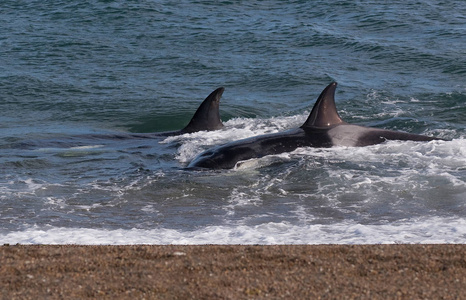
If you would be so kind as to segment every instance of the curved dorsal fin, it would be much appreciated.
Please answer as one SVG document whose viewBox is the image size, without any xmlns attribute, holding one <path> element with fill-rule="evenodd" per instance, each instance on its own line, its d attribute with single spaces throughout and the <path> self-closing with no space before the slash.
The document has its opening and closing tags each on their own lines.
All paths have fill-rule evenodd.
<svg viewBox="0 0 466 300">
<path fill-rule="evenodd" d="M 331 82 L 322 92 L 316 102 L 307 120 L 301 127 L 328 127 L 339 124 L 345 123 L 341 118 L 338 113 L 336 109 L 335 101 L 334 97 L 337 84 L 336 82 Z"/>
<path fill-rule="evenodd" d="M 211 93 L 202 103 L 197 110 L 187 126 L 180 131 L 186 133 L 190 133 L 200 131 L 205 131 L 216 130 L 222 128 L 223 124 L 220 118 L 219 109 L 219 105 L 220 99 L 224 91 L 224 87 L 220 87 Z"/>
</svg>

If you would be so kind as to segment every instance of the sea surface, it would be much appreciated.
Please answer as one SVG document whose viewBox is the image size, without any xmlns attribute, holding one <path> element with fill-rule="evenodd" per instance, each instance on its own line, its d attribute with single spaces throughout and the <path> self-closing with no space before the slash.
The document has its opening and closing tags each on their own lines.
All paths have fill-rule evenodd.
<svg viewBox="0 0 466 300">
<path fill-rule="evenodd" d="M 466 4 L 463 0 L 379 1 L 112 1 L 108 0 L 64 1 L 3 0 L 0 4 L 0 244 L 309 244 L 466 243 Z M 418 142 L 391 142 L 363 148 L 300 148 L 295 151 L 248 161 L 232 171 L 195 171 L 184 169 L 197 154 L 213 146 L 254 135 L 277 132 L 302 125 L 321 91 L 332 81 L 338 82 L 336 102 L 341 118 L 350 123 L 440 137 L 446 141 Z M 204 97 L 220 86 L 225 87 L 219 110 L 226 128 L 212 132 L 200 132 L 170 137 L 147 137 L 131 135 L 181 129 L 187 124 Z"/>
</svg>

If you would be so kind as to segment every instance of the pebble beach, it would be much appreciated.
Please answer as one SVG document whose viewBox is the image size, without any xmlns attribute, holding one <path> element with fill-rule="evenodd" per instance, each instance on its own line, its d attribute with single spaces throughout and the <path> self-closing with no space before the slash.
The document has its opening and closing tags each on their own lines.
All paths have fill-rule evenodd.
<svg viewBox="0 0 466 300">
<path fill-rule="evenodd" d="M 392 245 L 281 245 L 264 246 L 246 245 L 205 245 L 195 246 L 173 245 L 88 246 L 80 245 L 5 245 L 0 247 L 0 279 L 2 299 L 221 299 L 431 299 L 466 299 L 466 247 L 462 245 L 445 244 L 421 245 L 396 244 Z"/>
</svg>

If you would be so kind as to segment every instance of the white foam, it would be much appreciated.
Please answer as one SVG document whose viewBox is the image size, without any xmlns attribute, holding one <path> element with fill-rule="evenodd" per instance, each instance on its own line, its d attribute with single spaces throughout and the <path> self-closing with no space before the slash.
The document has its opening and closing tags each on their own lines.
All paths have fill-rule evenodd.
<svg viewBox="0 0 466 300">
<path fill-rule="evenodd" d="M 380 194 L 393 193 L 403 196 L 410 193 L 414 201 L 422 197 L 436 200 L 443 191 L 456 189 L 452 193 L 459 211 L 464 207 L 459 199 L 466 194 L 466 139 L 457 139 L 452 141 L 435 141 L 426 143 L 393 141 L 369 147 L 337 147 L 328 149 L 300 148 L 290 153 L 285 153 L 245 162 L 237 168 L 236 174 L 249 172 L 259 179 L 250 181 L 248 185 L 235 187 L 226 198 L 226 220 L 222 223 L 192 230 L 177 230 L 161 227 L 149 229 L 99 229 L 31 226 L 14 232 L 0 234 L 1 243 L 42 244 L 286 244 L 368 244 L 391 243 L 466 243 L 466 221 L 460 217 L 426 217 L 406 219 L 390 223 L 362 224 L 354 220 L 347 220 L 332 224 L 315 224 L 318 215 L 312 215 L 307 207 L 297 201 L 289 210 L 296 215 L 287 220 L 298 220 L 295 224 L 281 219 L 263 218 L 273 222 L 248 222 L 253 218 L 261 219 L 259 213 L 244 214 L 241 210 L 254 209 L 264 204 L 264 194 L 305 201 L 316 194 L 325 199 L 332 209 L 343 211 L 352 205 L 337 206 L 340 197 L 351 192 L 358 192 L 360 203 L 380 198 Z M 188 162 L 201 151 L 214 145 L 256 135 L 281 131 L 301 125 L 308 115 L 304 114 L 299 116 L 264 119 L 233 119 L 225 123 L 225 130 L 193 133 L 165 139 L 162 143 L 181 143 L 177 156 L 179 162 Z M 151 187 L 154 182 L 165 176 L 162 170 L 154 176 L 139 177 L 129 182 L 102 181 L 98 180 L 89 183 L 83 190 L 109 191 L 115 198 L 104 206 L 115 206 L 115 202 L 125 198 L 126 193 Z M 289 180 L 288 175 L 297 169 L 301 173 L 323 167 L 322 177 L 330 180 L 319 180 L 312 189 L 287 190 L 287 185 L 281 186 L 280 180 Z M 0 187 L 1 198 L 12 196 L 33 195 L 53 185 L 28 178 Z M 300 163 L 280 171 L 280 175 L 258 176 L 258 168 L 278 161 L 296 161 Z M 58 196 L 47 196 L 44 203 L 53 209 L 67 209 L 67 202 Z M 69 212 L 79 209 L 89 211 L 102 206 L 99 202 L 70 207 Z M 140 209 L 146 213 L 158 213 L 157 206 L 149 203 Z M 92 151 L 92 148 L 72 149 L 78 151 Z M 10 187 L 19 184 L 21 189 Z M 430 190 L 435 195 L 429 196 Z M 371 218 L 372 223 L 378 222 Z"/>
<path fill-rule="evenodd" d="M 166 138 L 160 143 L 180 143 L 175 158 L 182 164 L 188 163 L 203 151 L 214 146 L 223 144 L 237 140 L 259 135 L 280 132 L 300 126 L 306 119 L 308 114 L 304 113 L 299 115 L 285 117 L 275 117 L 268 119 L 262 119 L 236 118 L 225 122 L 225 126 L 222 130 L 206 132 L 199 132 Z M 424 157 L 424 160 L 432 160 L 432 164 L 462 165 L 466 165 L 466 139 L 456 139 L 448 142 L 436 141 L 427 143 L 391 141 L 383 144 L 369 147 L 351 148 L 347 151 L 341 151 L 337 154 L 341 156 L 340 160 L 354 160 L 354 155 L 356 154 L 365 161 L 367 154 L 373 159 L 378 159 L 381 153 L 385 159 L 391 160 L 399 154 L 399 159 L 408 156 L 417 157 Z M 262 161 L 258 161 L 243 162 L 237 166 L 239 169 L 248 168 L 257 168 L 274 162 L 273 159 L 268 159 L 270 162 L 266 159 Z M 387 113 L 381 113 L 379 117 L 388 115 L 394 117 L 404 113 L 402 110 L 397 111 L 391 110 Z M 315 150 L 312 151 L 299 149 L 294 154 L 298 153 L 303 154 L 315 155 Z M 435 135 L 442 136 L 451 136 L 451 132 L 439 132 Z M 330 149 L 330 151 L 339 151 L 339 147 Z M 280 158 L 284 160 L 288 153 L 286 153 Z M 322 154 L 328 151 L 321 151 Z"/>
<path fill-rule="evenodd" d="M 182 143 L 178 149 L 176 159 L 183 163 L 189 162 L 198 154 L 206 149 L 216 145 L 223 144 L 232 141 L 259 135 L 283 131 L 290 128 L 299 126 L 305 121 L 306 115 L 302 115 L 283 117 L 275 117 L 268 119 L 258 119 L 238 118 L 232 119 L 224 123 L 225 128 L 221 130 L 206 132 L 206 131 L 169 137 L 160 143 Z"/>
<path fill-rule="evenodd" d="M 39 192 L 45 189 L 49 186 L 54 186 L 54 184 L 50 184 L 37 180 L 30 178 L 18 180 L 13 181 L 9 181 L 4 185 L 0 186 L 0 193 L 1 191 L 0 199 L 5 199 L 9 198 L 29 196 L 34 195 Z"/>
<path fill-rule="evenodd" d="M 350 221 L 346 221 L 336 224 L 327 225 L 319 224 L 306 224 L 298 225 L 285 222 L 275 222 L 263 223 L 255 226 L 233 225 L 209 226 L 190 231 L 184 231 L 164 228 L 144 229 L 120 229 L 110 230 L 79 228 L 59 228 L 55 227 L 43 228 L 31 227 L 24 230 L 0 235 L 1 243 L 16 244 L 69 244 L 92 245 L 167 244 L 259 244 L 263 245 L 276 244 L 377 244 L 412 243 L 430 244 L 435 243 L 449 243 L 466 244 L 466 220 L 459 218 L 451 218 L 431 217 L 429 218 L 405 220 L 387 224 L 369 225 L 360 224 Z"/>
</svg>

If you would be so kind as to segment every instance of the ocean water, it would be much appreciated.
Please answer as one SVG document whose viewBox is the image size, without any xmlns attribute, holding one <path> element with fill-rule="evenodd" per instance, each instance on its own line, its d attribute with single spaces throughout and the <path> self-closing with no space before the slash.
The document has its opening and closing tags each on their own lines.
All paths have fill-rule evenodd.
<svg viewBox="0 0 466 300">
<path fill-rule="evenodd" d="M 466 243 L 466 5 L 460 0 L 389 1 L 180 1 L 40 1 L 1 1 L 0 15 L 0 243 L 47 244 L 289 244 Z M 246 162 L 232 171 L 189 171 L 184 168 L 197 154 L 215 145 L 255 135 L 281 131 L 302 125 L 322 89 L 333 80 L 339 83 L 335 100 L 342 118 L 350 123 L 435 136 L 448 140 L 424 143 L 395 141 L 363 148 L 301 149 Z M 200 132 L 172 137 L 138 138 L 127 134 L 182 129 L 204 98 L 220 85 L 226 87 L 219 109 L 226 128 L 213 132 Z"/>
</svg>

